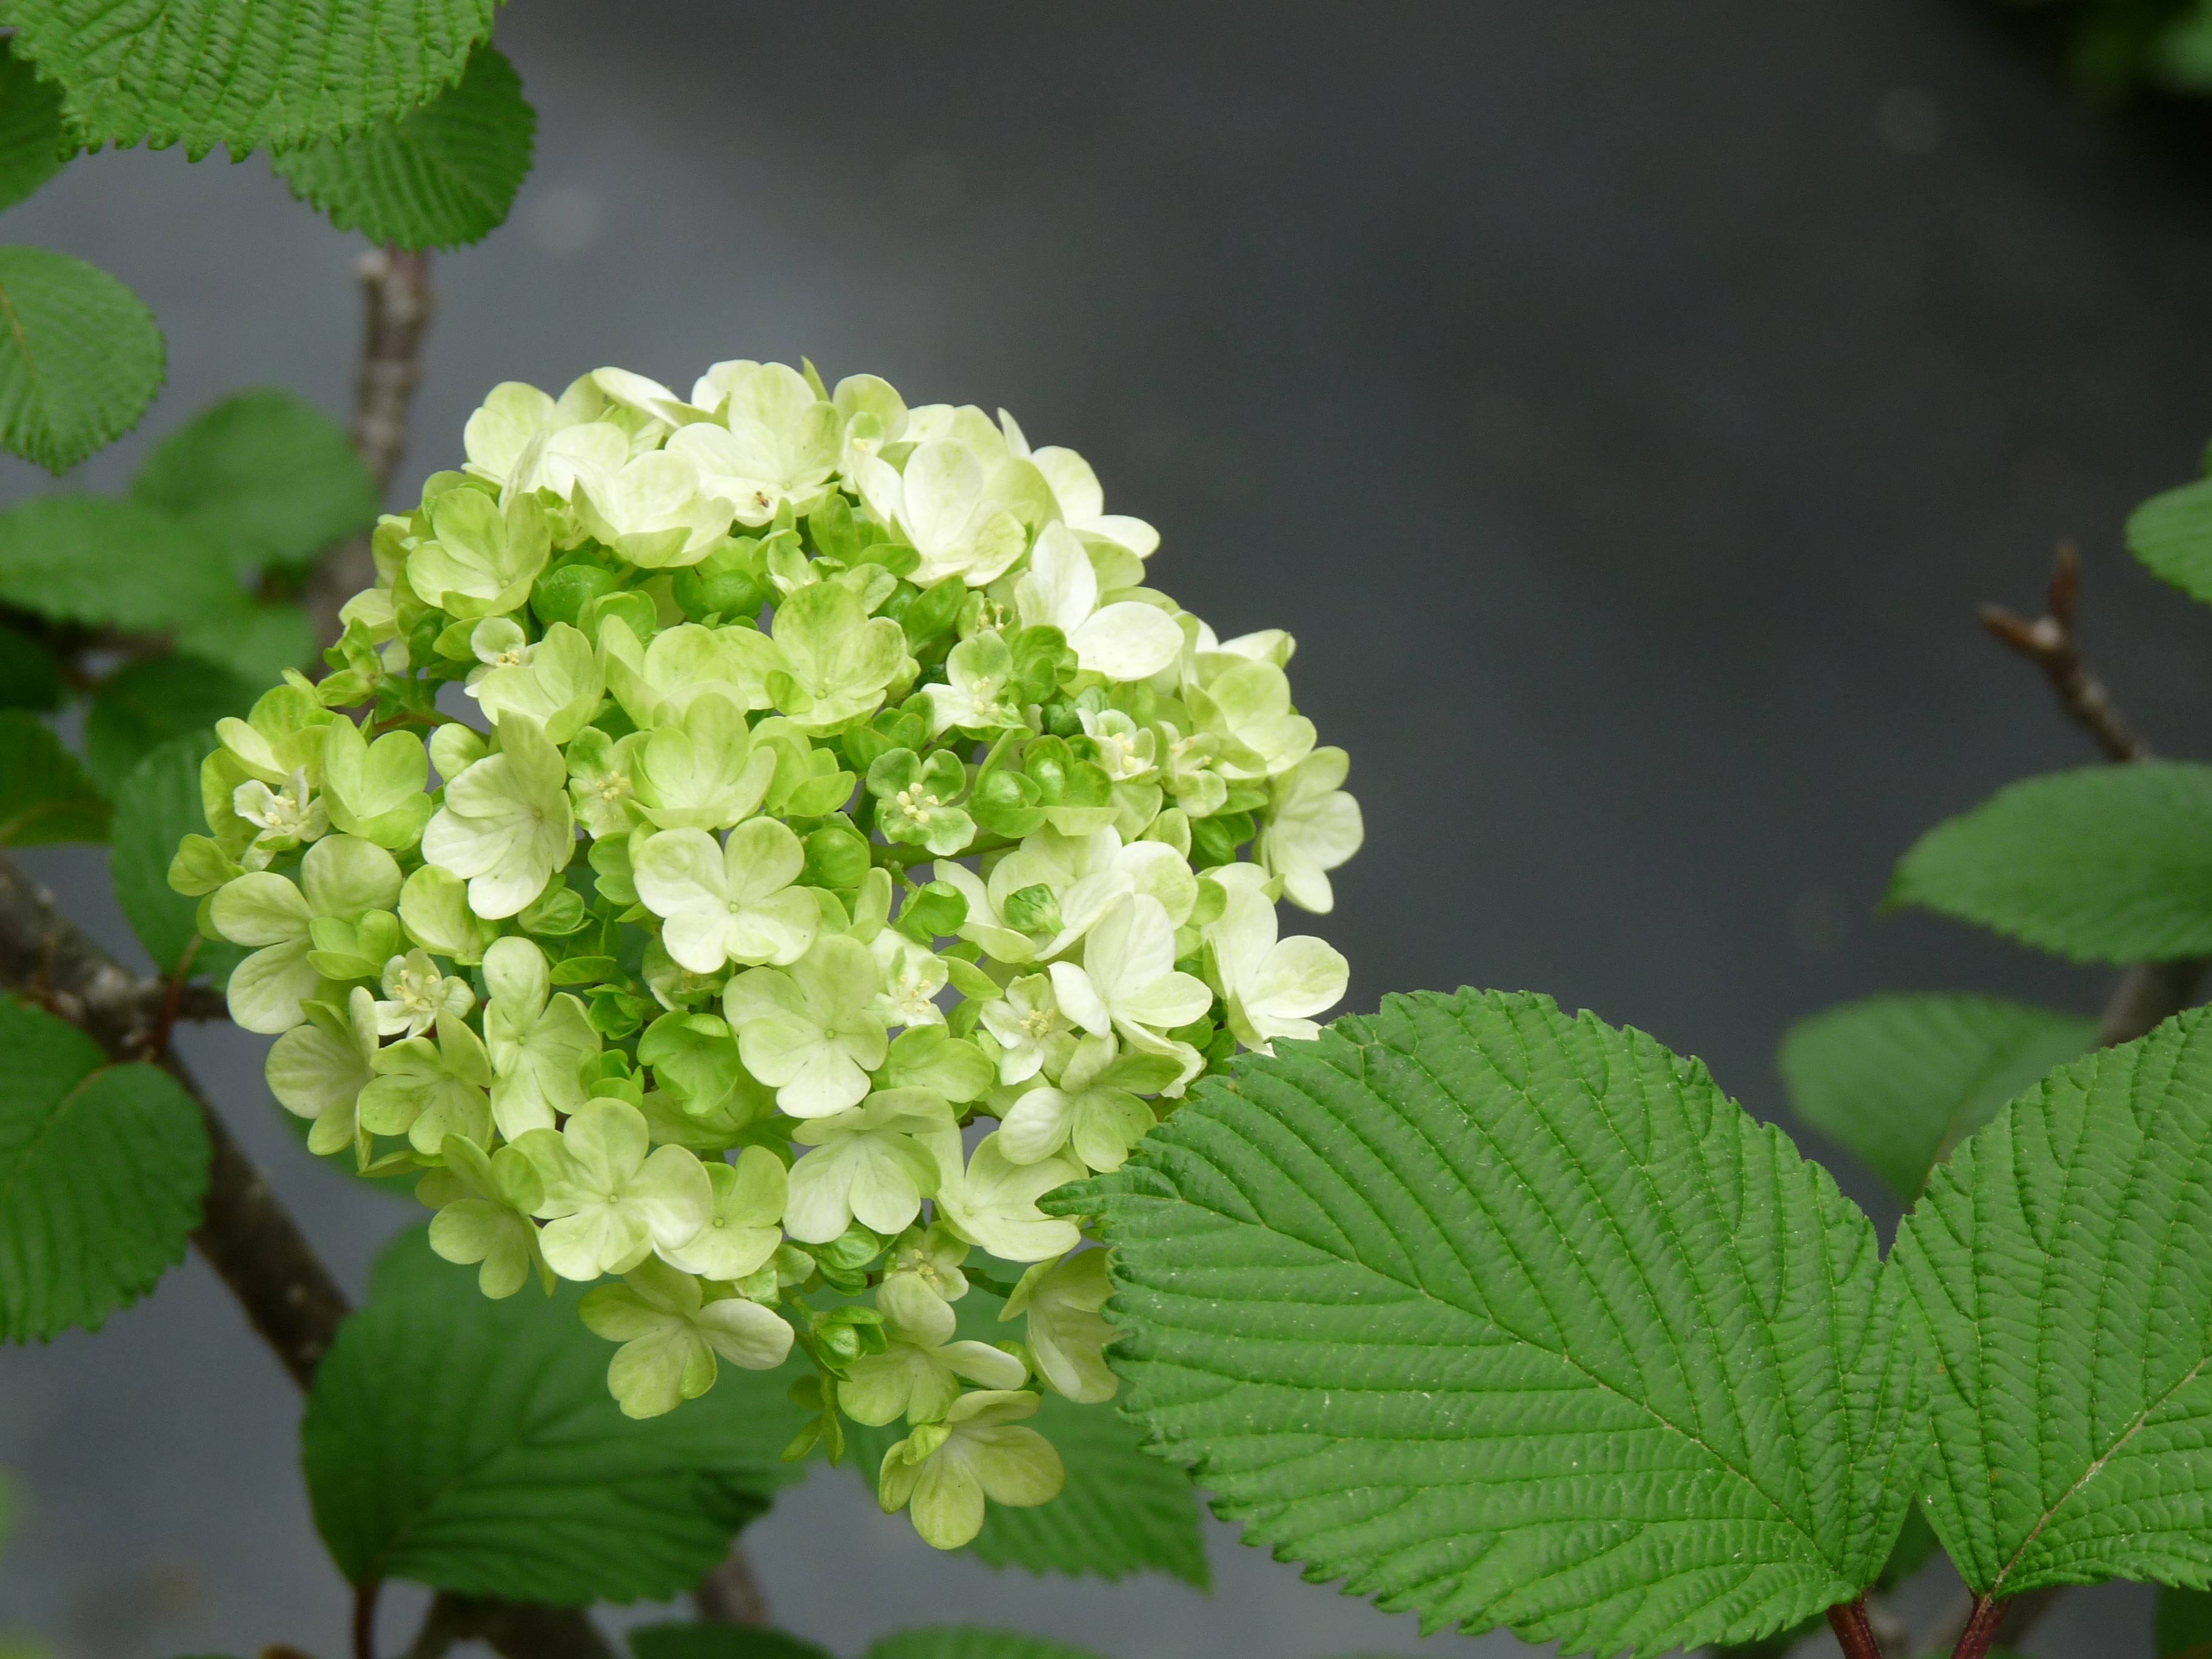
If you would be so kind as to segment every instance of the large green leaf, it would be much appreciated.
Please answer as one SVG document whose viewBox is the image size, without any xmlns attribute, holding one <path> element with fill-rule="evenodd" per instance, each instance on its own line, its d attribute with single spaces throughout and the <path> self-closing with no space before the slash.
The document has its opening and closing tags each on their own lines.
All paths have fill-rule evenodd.
<svg viewBox="0 0 2212 1659">
<path fill-rule="evenodd" d="M 149 1064 L 112 1065 L 90 1037 L 52 1014 L 0 998 L 0 1054 L 6 1055 L 7 1086 L 0 1091 L 0 1340 L 46 1340 L 70 1325 L 96 1330 L 111 1310 L 136 1300 L 183 1257 L 189 1231 L 198 1224 L 211 1152 L 198 1108 L 173 1077 Z"/>
<path fill-rule="evenodd" d="M 0 43 L 0 210 L 11 206 L 33 194 L 66 163 L 69 148 L 63 131 L 60 94 L 57 88 L 39 80 L 34 68 Z"/>
<path fill-rule="evenodd" d="M 285 668 L 311 669 L 318 656 L 313 623 L 301 605 L 287 601 L 240 603 L 235 608 L 220 611 L 179 629 L 176 644 L 188 653 L 222 665 L 252 685 L 266 688 L 281 679 Z"/>
<path fill-rule="evenodd" d="M 239 159 L 257 148 L 295 145 L 354 131 L 426 101 L 459 77 L 471 46 L 491 31 L 495 0 L 7 0 L 3 20 L 18 28 L 17 47 L 65 89 L 67 112 L 88 143 L 183 145 L 194 161 L 221 142 Z"/>
<path fill-rule="evenodd" d="M 84 744 L 86 767 L 102 788 L 112 794 L 145 755 L 172 738 L 210 728 L 222 717 L 246 715 L 263 687 L 224 667 L 182 652 L 170 652 L 129 664 L 102 684 L 95 693 L 86 721 Z M 189 825 L 193 833 L 205 833 L 204 821 Z"/>
<path fill-rule="evenodd" d="M 2126 539 L 2130 550 L 2150 571 L 2200 600 L 2212 601 L 2212 479 L 2205 479 L 2159 495 L 2136 509 L 2126 522 Z"/>
<path fill-rule="evenodd" d="M 2008 1595 L 2046 1585 L 2129 1577 L 2206 1589 L 2212 1577 L 2212 1010 L 2184 1013 L 2137 1042 L 2100 1053 L 2052 1074 L 1958 1150 L 1902 1225 L 1891 1263 L 1906 1289 L 1906 1321 L 1931 1404 L 1936 1451 L 1921 1479 L 1932 1522 L 1964 1580 L 1978 1593 Z"/>
<path fill-rule="evenodd" d="M 2164 1587 L 2160 1590 L 2155 1613 L 2154 1653 L 2156 1659 L 2212 1659 L 2212 1592 Z"/>
<path fill-rule="evenodd" d="M 2121 766 L 2104 765 L 2033 778 L 2004 788 L 1983 805 L 1929 831 L 1905 856 L 1893 878 L 1887 902 L 1925 908 L 2078 961 L 2122 963 L 2212 954 L 2212 767 L 2190 763 L 2150 762 Z"/>
<path fill-rule="evenodd" d="M 1778 1063 L 1797 1114 L 1856 1155 L 1909 1204 L 1917 1197 L 1932 1166 L 2045 1073 L 2087 1052 L 2097 1042 L 2097 1021 L 2001 999 L 1967 995 L 1882 994 L 1827 1011 L 1792 1026 L 1782 1046 Z"/>
<path fill-rule="evenodd" d="M 336 227 L 410 248 L 449 247 L 477 242 L 504 221 L 532 162 L 536 114 L 523 95 L 520 79 L 505 57 L 487 43 L 477 47 L 460 82 L 433 102 L 352 138 L 272 155 L 271 168 L 288 181 L 295 196 L 329 215 Z"/>
<path fill-rule="evenodd" d="M 878 1642 L 869 1649 L 864 1659 L 1097 1659 L 1091 1652 L 1050 1639 L 1012 1632 L 967 1626 L 931 1626 L 898 1632 Z"/>
<path fill-rule="evenodd" d="M 731 1536 L 800 1471 L 779 1456 L 804 1419 L 784 1395 L 787 1377 L 726 1367 L 711 1393 L 668 1415 L 641 1422 L 624 1418 L 606 1389 L 606 1369 L 615 1349 L 585 1329 L 576 1314 L 582 1287 L 566 1285 L 550 1300 L 532 1286 L 501 1302 L 482 1297 L 476 1272 L 437 1260 L 420 1228 L 402 1234 L 380 1261 L 368 1305 L 347 1322 L 319 1370 L 302 1427 L 303 1462 L 318 1527 L 341 1570 L 354 1582 L 398 1577 L 465 1594 L 567 1605 L 671 1596 L 689 1589 L 726 1553 Z"/>
<path fill-rule="evenodd" d="M 245 953 L 241 947 L 203 939 L 197 927 L 198 901 L 171 888 L 167 875 L 183 836 L 207 831 L 200 788 L 200 762 L 215 744 L 212 732 L 189 732 L 153 749 L 125 775 L 117 793 L 110 867 L 117 897 L 127 920 L 160 973 L 171 975 L 189 953 L 191 973 L 212 975 L 219 985 Z"/>
<path fill-rule="evenodd" d="M 247 607 L 222 544 L 171 515 L 135 501 L 87 495 L 51 495 L 31 498 L 0 514 L 0 602 L 62 620 L 151 632 L 234 617 Z"/>
<path fill-rule="evenodd" d="M 235 393 L 208 407 L 161 441 L 145 459 L 131 485 L 134 498 L 179 517 L 226 547 L 241 574 L 270 562 L 304 565 L 326 548 L 374 523 L 380 504 L 378 490 L 343 428 L 321 410 L 283 388 L 264 387 Z"/>
<path fill-rule="evenodd" d="M 34 714 L 22 709 L 0 708 L 0 847 L 74 841 L 103 841 L 107 837 L 111 811 L 77 760 Z"/>
<path fill-rule="evenodd" d="M 165 382 L 167 347 L 149 311 L 121 282 L 83 261 L 39 247 L 0 246 L 0 447 L 59 475 L 133 428 Z"/>
<path fill-rule="evenodd" d="M 1918 1443 L 1905 1434 L 1907 1372 L 1870 1223 L 1775 1128 L 1758 1125 L 1721 1093 L 1700 1064 L 1532 994 L 1390 997 L 1375 1018 L 1341 1019 L 1318 1041 L 1240 1060 L 1230 1082 L 1204 1082 L 1121 1171 L 1054 1194 L 1048 1207 L 1103 1212 L 1117 1251 L 1115 1366 L 1128 1382 L 1126 1405 L 1162 1455 L 1186 1463 L 1246 1537 L 1434 1628 L 1509 1626 L 1525 1639 L 1607 1653 L 1751 1639 L 1855 1595 L 1873 1581 L 1898 1534 Z"/>
</svg>

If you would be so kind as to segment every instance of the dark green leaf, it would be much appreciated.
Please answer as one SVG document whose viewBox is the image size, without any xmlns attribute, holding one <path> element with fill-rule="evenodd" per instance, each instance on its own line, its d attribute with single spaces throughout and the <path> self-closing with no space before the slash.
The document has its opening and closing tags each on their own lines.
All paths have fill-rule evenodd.
<svg viewBox="0 0 2212 1659">
<path fill-rule="evenodd" d="M 1801 1021 L 1785 1036 L 1778 1062 L 1796 1114 L 1856 1154 L 1909 1204 L 1917 1197 L 1930 1168 L 2048 1071 L 2087 1052 L 2096 1043 L 2097 1021 L 1991 997 L 1892 994 L 1851 1003 Z"/>
<path fill-rule="evenodd" d="M 2154 1659 L 2212 1659 L 2212 1592 L 2163 1587 L 2159 1591 L 2154 1625 Z"/>
<path fill-rule="evenodd" d="M 401 1235 L 380 1261 L 368 1304 L 345 1324 L 317 1376 L 302 1428 L 303 1461 L 318 1527 L 348 1578 L 403 1577 L 465 1594 L 567 1605 L 671 1596 L 690 1588 L 726 1551 L 731 1536 L 799 1472 L 779 1455 L 803 1419 L 783 1394 L 787 1377 L 724 1367 L 712 1392 L 665 1416 L 639 1422 L 624 1418 L 606 1389 L 606 1369 L 615 1350 L 583 1328 L 575 1310 L 583 1287 L 567 1285 L 550 1301 L 532 1287 L 498 1303 L 480 1295 L 476 1271 L 439 1261 L 419 1228 Z"/>
<path fill-rule="evenodd" d="M 285 667 L 307 669 L 316 662 L 317 649 L 312 621 L 301 605 L 288 602 L 258 603 L 241 600 L 234 608 L 221 611 L 178 630 L 178 644 L 195 656 L 222 665 L 249 684 L 265 688 L 279 681 Z"/>
<path fill-rule="evenodd" d="M 2003 789 L 1978 808 L 1936 826 L 1904 857 L 1893 879 L 1887 902 L 1928 908 L 2078 961 L 2127 963 L 2212 953 L 2212 767 L 2190 763 L 2150 762 L 2094 767 L 2033 778 Z"/>
<path fill-rule="evenodd" d="M 2135 510 L 2125 525 L 2127 545 L 2137 560 L 2155 574 L 2199 600 L 2212 601 L 2212 479 L 2204 479 L 2157 495 Z"/>
<path fill-rule="evenodd" d="M 666 1623 L 635 1627 L 627 1633 L 634 1659 L 834 1659 L 827 1649 L 778 1630 L 721 1624 Z"/>
<path fill-rule="evenodd" d="M 902 1631 L 882 1639 L 869 1649 L 864 1659 L 1097 1659 L 1091 1652 L 1046 1638 L 1010 1632 L 967 1626 L 935 1626 Z"/>
<path fill-rule="evenodd" d="M 351 132 L 426 101 L 459 77 L 471 47 L 490 33 L 495 0 L 9 0 L 5 18 L 18 28 L 17 46 L 64 87 L 68 112 L 88 143 L 183 145 L 194 161 L 221 142 L 239 159 L 258 148 L 295 145 Z"/>
<path fill-rule="evenodd" d="M 270 165 L 300 198 L 328 215 L 339 230 L 359 230 L 372 240 L 410 248 L 451 247 L 477 242 L 503 222 L 532 161 L 536 118 L 509 60 L 487 43 L 477 47 L 461 81 L 434 100 L 393 121 L 380 124 L 354 137 L 274 154 Z"/>
<path fill-rule="evenodd" d="M 51 495 L 33 498 L 0 514 L 0 601 L 61 621 L 109 625 L 133 631 L 154 631 L 237 617 L 247 605 L 221 544 L 164 513 L 132 501 L 94 496 Z"/>
<path fill-rule="evenodd" d="M 101 684 L 94 695 L 86 722 L 84 742 L 86 767 L 104 791 L 112 795 L 132 769 L 152 750 L 181 733 L 203 732 L 224 716 L 245 716 L 262 688 L 225 668 L 179 651 L 130 663 Z M 199 817 L 195 756 L 191 833 L 206 833 Z M 210 730 L 201 752 L 212 749 L 215 741 Z"/>
<path fill-rule="evenodd" d="M 79 763 L 36 716 L 23 710 L 0 708 L 0 846 L 106 840 L 111 811 Z"/>
<path fill-rule="evenodd" d="M 2212 1009 L 2180 1014 L 2145 1037 L 2057 1071 L 1957 1150 L 1901 1226 L 1890 1264 L 1906 1291 L 1907 1325 L 1931 1403 L 1935 1451 L 1920 1479 L 1932 1523 L 1965 1582 L 1978 1593 L 2008 1595 L 2048 1585 L 2126 1578 L 2207 1588 L 2212 1569 L 2212 1255 L 2203 1245 L 2212 1224 Z"/>
<path fill-rule="evenodd" d="M 269 562 L 301 566 L 327 548 L 374 523 L 379 509 L 379 492 L 343 428 L 322 410 L 288 391 L 271 387 L 240 392 L 209 407 L 155 447 L 133 480 L 132 495 L 140 502 L 175 514 L 227 548 L 237 572 L 247 574 Z"/>
<path fill-rule="evenodd" d="M 28 198 L 65 165 L 70 147 L 64 135 L 59 89 L 39 80 L 33 66 L 12 54 L 0 41 L 0 210 Z"/>
<path fill-rule="evenodd" d="M 38 247 L 0 246 L 0 447 L 59 475 L 134 428 L 166 380 L 166 345 L 149 310 L 118 280 L 82 260 Z"/>
<path fill-rule="evenodd" d="M 201 760 L 216 742 L 211 731 L 182 734 L 148 751 L 122 781 L 117 793 L 111 872 L 120 908 L 160 973 L 170 975 L 191 951 L 192 973 L 211 975 L 219 985 L 245 952 L 240 947 L 202 939 L 196 927 L 198 900 L 171 889 L 167 872 L 185 835 L 207 833 L 199 781 Z"/>
<path fill-rule="evenodd" d="M 1047 1208 L 1102 1213 L 1116 1250 L 1114 1366 L 1128 1382 L 1124 1404 L 1159 1454 L 1186 1464 L 1247 1538 L 1433 1628 L 1509 1626 L 1524 1639 L 1608 1653 L 1753 1639 L 1855 1595 L 1874 1580 L 1898 1534 L 1919 1443 L 1905 1433 L 1907 1372 L 1870 1223 L 1778 1131 L 1743 1115 L 1696 1061 L 1530 994 L 1389 997 L 1374 1018 L 1342 1018 L 1319 1040 L 1240 1059 L 1230 1081 L 1204 1080 L 1121 1171 L 1060 1191 Z"/>
<path fill-rule="evenodd" d="M 45 642 L 15 629 L 0 623 L 0 707 L 48 711 L 59 706 L 66 692 L 58 661 Z"/>
<path fill-rule="evenodd" d="M 0 1340 L 49 1339 L 68 1326 L 97 1329 L 111 1310 L 135 1301 L 183 1257 L 188 1233 L 198 1223 L 211 1154 L 198 1109 L 172 1076 L 149 1064 L 112 1065 L 91 1038 L 52 1014 L 0 998 L 0 1053 L 6 1055 L 8 1087 L 0 1092 Z"/>
</svg>

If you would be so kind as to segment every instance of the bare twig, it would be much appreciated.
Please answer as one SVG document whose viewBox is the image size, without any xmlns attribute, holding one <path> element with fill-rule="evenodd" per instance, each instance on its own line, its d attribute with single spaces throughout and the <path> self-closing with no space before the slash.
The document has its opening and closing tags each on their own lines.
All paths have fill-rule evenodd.
<svg viewBox="0 0 2212 1659">
<path fill-rule="evenodd" d="M 1846 1659 L 1884 1659 L 1868 1622 L 1865 1597 L 1827 1608 L 1827 1619 Z"/>
<path fill-rule="evenodd" d="M 727 1559 L 704 1576 L 693 1597 L 697 1619 L 703 1623 L 764 1628 L 772 1623 L 766 1601 L 740 1543 L 733 1540 Z"/>
<path fill-rule="evenodd" d="M 351 1635 L 353 1659 L 375 1659 L 375 1618 L 381 1583 L 381 1579 L 372 1578 L 355 1587 Z"/>
</svg>

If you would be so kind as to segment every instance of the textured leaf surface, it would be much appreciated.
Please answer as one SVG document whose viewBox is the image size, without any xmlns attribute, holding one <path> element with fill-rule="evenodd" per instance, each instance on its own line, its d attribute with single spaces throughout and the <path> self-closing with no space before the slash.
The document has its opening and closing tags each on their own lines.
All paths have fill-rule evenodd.
<svg viewBox="0 0 2212 1659">
<path fill-rule="evenodd" d="M 183 1257 L 189 1231 L 198 1222 L 211 1154 L 198 1109 L 173 1078 L 149 1064 L 112 1065 L 92 1039 L 50 1013 L 0 999 L 0 1053 L 6 1056 L 7 1082 L 0 1091 L 0 1340 L 46 1340 L 69 1326 L 97 1329 L 110 1311 L 136 1300 Z"/>
<path fill-rule="evenodd" d="M 2094 1046 L 2099 1025 L 2092 1019 L 1996 998 L 1938 994 L 1889 994 L 1848 1004 L 1802 1021 L 1787 1033 L 1778 1062 L 1797 1115 L 1854 1152 L 1909 1204 L 1917 1197 L 1931 1167 L 2051 1068 L 2079 1057 Z"/>
<path fill-rule="evenodd" d="M 336 228 L 411 248 L 450 247 L 477 242 L 503 222 L 531 166 L 537 115 L 523 96 L 520 79 L 505 57 L 488 44 L 477 47 L 461 81 L 431 103 L 353 137 L 273 155 L 270 166 L 298 197 L 330 216 Z"/>
<path fill-rule="evenodd" d="M 453 1267 L 430 1254 L 424 1229 L 411 1229 L 386 1249 L 365 1307 L 347 1322 L 317 1376 L 302 1427 L 303 1462 L 318 1526 L 340 1568 L 356 1583 L 374 1577 L 402 1577 L 462 1593 L 566 1605 L 672 1596 L 691 1587 L 725 1553 L 731 1536 L 800 1471 L 779 1455 L 803 1419 L 783 1394 L 788 1377 L 724 1367 L 713 1391 L 669 1415 L 638 1423 L 623 1417 L 606 1389 L 606 1368 L 615 1349 L 585 1329 L 575 1311 L 582 1287 L 567 1284 L 550 1300 L 532 1287 L 498 1303 L 480 1295 L 475 1269 Z"/>
<path fill-rule="evenodd" d="M 882 1639 L 869 1649 L 865 1659 L 1097 1659 L 1091 1651 L 1042 1638 L 1010 1632 L 969 1626 L 931 1626 L 900 1632 Z"/>
<path fill-rule="evenodd" d="M 2137 507 L 2126 522 L 2126 542 L 2130 551 L 2148 570 L 2197 599 L 2212 603 L 2212 479 L 2206 479 L 2161 494 Z"/>
<path fill-rule="evenodd" d="M 2041 776 L 2011 786 L 1972 811 L 1937 825 L 1907 854 L 1893 876 L 1888 902 L 1925 908 L 2078 961 L 2123 963 L 2212 953 L 2212 767 L 2190 763 L 2150 762 L 2123 766 L 2105 765 Z"/>
<path fill-rule="evenodd" d="M 39 80 L 33 66 L 14 54 L 0 41 L 0 210 L 29 197 L 65 164 L 67 147 L 63 131 L 58 89 Z"/>
<path fill-rule="evenodd" d="M 258 147 L 294 145 L 356 131 L 425 101 L 459 77 L 471 46 L 490 32 L 495 0 L 9 0 L 4 18 L 18 28 L 18 46 L 65 88 L 67 110 L 88 143 L 183 144 L 195 160 L 221 142 L 240 158 Z"/>
<path fill-rule="evenodd" d="M 120 281 L 83 261 L 38 247 L 0 246 L 0 447 L 59 475 L 135 427 L 162 386 L 166 377 L 166 345 L 150 312 Z"/>
<path fill-rule="evenodd" d="M 234 615 L 246 605 L 221 544 L 167 514 L 133 501 L 93 496 L 52 495 L 33 498 L 0 514 L 0 600 L 55 619 L 151 631 Z"/>
<path fill-rule="evenodd" d="M 827 1649 L 778 1630 L 731 1625 L 672 1622 L 635 1627 L 628 1632 L 628 1642 L 635 1659 L 834 1659 Z"/>
<path fill-rule="evenodd" d="M 1318 1041 L 1240 1060 L 1232 1083 L 1204 1083 L 1122 1171 L 1054 1194 L 1053 1207 L 1103 1212 L 1117 1252 L 1115 1369 L 1130 1382 L 1125 1404 L 1163 1455 L 1188 1464 L 1247 1537 L 1433 1627 L 1509 1628 L 1571 1652 L 1661 1650 L 1754 1638 L 1855 1595 L 1872 1581 L 1899 1530 L 1912 1456 L 1901 1430 L 1907 1378 L 1870 1224 L 1781 1133 L 1744 1115 L 1697 1062 L 1534 995 L 1463 993 L 1389 998 L 1376 1018 L 1341 1019 Z"/>
<path fill-rule="evenodd" d="M 245 953 L 243 948 L 202 938 L 196 927 L 198 901 L 169 887 L 167 872 L 183 836 L 207 832 L 198 781 L 201 758 L 216 745 L 212 731 L 187 733 L 149 751 L 124 779 L 117 793 L 110 869 L 120 908 L 160 973 L 168 975 L 191 952 L 191 972 L 212 975 L 219 985 Z"/>
<path fill-rule="evenodd" d="M 1908 1291 L 1906 1323 L 1930 1397 L 1936 1450 L 1922 1478 L 1931 1520 L 1962 1577 L 1978 1592 L 2008 1595 L 2045 1585 L 2125 1577 L 2206 1588 L 2212 1579 L 2212 1010 L 2182 1014 L 2138 1042 L 2098 1054 L 2053 1074 L 1956 1152 L 1903 1224 L 1891 1259 Z"/>
<path fill-rule="evenodd" d="M 84 743 L 86 767 L 103 789 L 112 793 L 146 754 L 174 737 L 211 728 L 221 717 L 245 715 L 265 683 L 250 682 L 228 668 L 187 653 L 172 652 L 129 664 L 99 686 L 87 717 Z M 189 826 L 193 833 L 205 833 L 204 819 Z"/>
<path fill-rule="evenodd" d="M 132 481 L 133 498 L 183 520 L 228 548 L 234 568 L 242 574 L 271 562 L 299 564 L 374 522 L 379 509 L 379 492 L 342 427 L 318 407 L 281 388 L 258 388 L 234 394 L 209 407 L 157 445 Z"/>
<path fill-rule="evenodd" d="M 21 709 L 0 709 L 0 845 L 28 845 L 70 841 L 101 841 L 107 838 L 111 811 L 77 760 L 35 715 Z"/>
</svg>

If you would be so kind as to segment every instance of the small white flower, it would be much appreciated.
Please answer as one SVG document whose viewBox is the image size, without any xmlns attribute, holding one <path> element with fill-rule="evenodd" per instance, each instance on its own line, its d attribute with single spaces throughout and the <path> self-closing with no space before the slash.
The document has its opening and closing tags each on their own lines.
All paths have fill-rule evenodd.
<svg viewBox="0 0 2212 1659">
<path fill-rule="evenodd" d="M 1277 912 L 1261 887 L 1266 875 L 1256 865 L 1238 864 L 1212 872 L 1227 893 L 1223 914 L 1204 929 L 1209 960 L 1226 1006 L 1229 1026 L 1241 1043 L 1262 1053 L 1271 1053 L 1273 1038 L 1311 1039 L 1321 1029 L 1310 1017 L 1340 1000 L 1348 984 L 1348 964 L 1342 954 L 1321 939 L 1304 936 L 1279 940 Z"/>
<path fill-rule="evenodd" d="M 1059 1455 L 1043 1436 L 1020 1425 L 1038 1408 L 1039 1395 L 1026 1392 L 980 1390 L 963 1395 L 951 1404 L 941 1423 L 922 1425 L 886 1454 L 878 1475 L 878 1504 L 889 1514 L 910 1506 L 910 1520 L 923 1540 L 942 1551 L 957 1548 L 972 1540 L 982 1526 L 987 1499 L 1012 1506 L 1030 1507 L 1048 1502 L 1065 1485 L 1065 1471 Z"/>
<path fill-rule="evenodd" d="M 380 975 L 384 998 L 375 1003 L 378 1032 L 382 1036 L 419 1036 L 434 1026 L 441 1012 L 465 1016 L 475 1002 L 475 994 L 466 981 L 443 975 L 426 951 L 417 949 L 389 959 Z"/>
<path fill-rule="evenodd" d="M 810 891 L 793 885 L 803 870 L 805 854 L 798 837 L 786 824 L 771 818 L 752 818 L 732 830 L 721 845 L 702 829 L 672 829 L 632 843 L 633 875 L 640 898 L 665 921 L 662 940 L 673 961 L 696 973 L 712 974 L 730 963 L 788 965 L 798 961 L 813 944 L 820 926 L 820 911 Z"/>
<path fill-rule="evenodd" d="M 957 1322 L 952 1308 L 915 1277 L 908 1273 L 887 1279 L 878 1291 L 877 1303 L 890 1341 L 887 1352 L 860 1358 L 838 1390 L 839 1407 L 855 1421 L 872 1425 L 887 1424 L 903 1415 L 909 1424 L 942 1420 L 960 1395 L 962 1378 L 991 1390 L 1018 1389 L 1028 1375 L 1023 1361 L 981 1340 L 953 1340 Z"/>
<path fill-rule="evenodd" d="M 1039 1374 L 1058 1393 L 1079 1403 L 1097 1404 L 1115 1397 L 1119 1382 L 1105 1361 L 1103 1348 L 1119 1334 L 1098 1312 L 1111 1292 L 1104 1249 L 1086 1249 L 1057 1262 L 1040 1262 L 1029 1268 L 1005 1304 L 1001 1322 L 1026 1313 L 1025 1336 Z"/>
</svg>

